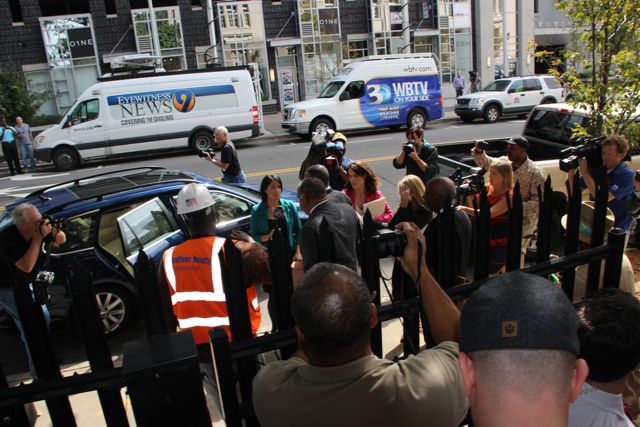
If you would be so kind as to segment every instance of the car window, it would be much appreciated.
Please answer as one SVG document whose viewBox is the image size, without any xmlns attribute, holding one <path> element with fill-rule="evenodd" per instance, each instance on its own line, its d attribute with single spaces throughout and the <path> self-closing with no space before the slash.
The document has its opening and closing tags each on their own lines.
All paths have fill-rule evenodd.
<svg viewBox="0 0 640 427">
<path fill-rule="evenodd" d="M 543 79 L 550 90 L 551 89 L 558 89 L 562 87 L 560 83 L 553 77 L 544 77 Z"/>
<path fill-rule="evenodd" d="M 220 223 L 237 219 L 250 215 L 252 206 L 251 202 L 228 193 L 212 191 L 212 196 L 214 200 L 214 207 L 217 219 L 217 223 Z"/>
<path fill-rule="evenodd" d="M 77 106 L 69 116 L 68 121 L 72 126 L 96 119 L 99 115 L 99 99 L 92 99 L 79 103 Z"/>
<path fill-rule="evenodd" d="M 66 243 L 56 247 L 54 246 L 51 251 L 53 253 L 61 253 L 89 248 L 94 246 L 94 239 L 97 220 L 97 212 L 91 213 L 67 219 L 63 222 L 62 229 L 66 236 Z"/>
<path fill-rule="evenodd" d="M 547 140 L 558 143 L 567 143 L 565 131 L 563 131 L 563 121 L 567 121 L 567 114 L 560 112 L 544 110 L 536 110 L 528 122 L 524 131 L 524 135 Z"/>
<path fill-rule="evenodd" d="M 498 91 L 502 92 L 506 90 L 509 85 L 510 81 L 511 80 L 495 80 L 486 86 L 483 90 L 486 91 Z"/>
<path fill-rule="evenodd" d="M 524 90 L 524 84 L 522 80 L 516 80 L 518 81 L 514 81 L 509 88 L 509 90 L 513 90 L 515 92 L 523 92 Z"/>
<path fill-rule="evenodd" d="M 349 94 L 350 99 L 356 99 L 361 98 L 364 94 L 364 81 L 354 81 L 349 83 L 345 90 L 345 92 Z"/>
<path fill-rule="evenodd" d="M 331 98 L 335 96 L 340 89 L 344 84 L 344 81 L 335 81 L 327 84 L 327 86 L 326 86 L 318 97 L 319 98 Z"/>
<path fill-rule="evenodd" d="M 118 218 L 118 223 L 124 237 L 123 241 L 125 252 L 127 256 L 136 253 L 147 245 L 163 238 L 177 230 L 177 227 L 167 213 L 158 198 L 154 198 Z"/>
<path fill-rule="evenodd" d="M 525 79 L 524 82 L 524 86 L 526 91 L 530 91 L 541 90 L 542 88 L 541 84 L 537 78 L 532 78 L 534 79 Z"/>
</svg>

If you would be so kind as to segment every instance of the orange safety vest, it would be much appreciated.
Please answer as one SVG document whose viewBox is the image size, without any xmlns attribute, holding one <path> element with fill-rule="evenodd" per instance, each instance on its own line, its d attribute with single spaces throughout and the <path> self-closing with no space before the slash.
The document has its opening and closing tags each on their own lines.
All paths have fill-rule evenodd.
<svg viewBox="0 0 640 427">
<path fill-rule="evenodd" d="M 223 246 L 226 239 L 210 236 L 189 240 L 164 252 L 163 257 L 164 272 L 169 288 L 174 313 L 178 321 L 178 325 L 181 330 L 192 330 L 196 344 L 209 343 L 208 331 L 215 327 L 224 327 L 229 339 L 232 339 L 230 328 L 225 295 L 223 287 L 219 255 L 220 251 L 224 252 Z M 246 289 L 252 333 L 256 333 L 260 325 L 261 315 L 255 285 Z"/>
</svg>

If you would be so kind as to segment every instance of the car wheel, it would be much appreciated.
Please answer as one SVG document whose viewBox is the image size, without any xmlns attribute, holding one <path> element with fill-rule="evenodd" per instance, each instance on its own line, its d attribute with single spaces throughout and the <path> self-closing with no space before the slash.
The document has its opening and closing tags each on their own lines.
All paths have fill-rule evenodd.
<svg viewBox="0 0 640 427">
<path fill-rule="evenodd" d="M 465 123 L 470 123 L 474 120 L 473 119 L 472 117 L 462 116 L 459 118 Z"/>
<path fill-rule="evenodd" d="M 77 168 L 79 162 L 79 158 L 77 152 L 73 149 L 69 147 L 61 147 L 54 150 L 52 157 L 52 161 L 57 171 L 69 171 Z"/>
<path fill-rule="evenodd" d="M 199 131 L 193 135 L 190 142 L 191 148 L 197 153 L 202 150 L 208 150 L 213 149 L 214 145 L 214 137 L 210 132 L 206 131 Z"/>
<path fill-rule="evenodd" d="M 326 133 L 329 128 L 335 130 L 335 125 L 330 119 L 324 118 L 318 118 L 313 120 L 309 129 L 309 133 L 308 137 L 311 138 L 314 132 L 317 133 Z"/>
<path fill-rule="evenodd" d="M 548 98 L 544 100 L 543 100 L 541 104 L 549 104 L 557 102 L 554 99 Z"/>
<path fill-rule="evenodd" d="M 101 321 L 106 335 L 112 335 L 118 333 L 123 330 L 130 320 L 133 314 L 132 307 L 131 296 L 127 290 L 120 286 L 108 284 L 95 286 L 96 299 Z"/>
<path fill-rule="evenodd" d="M 497 121 L 500 116 L 500 111 L 498 106 L 494 104 L 487 106 L 483 114 L 484 121 L 487 123 L 493 123 Z"/>
<path fill-rule="evenodd" d="M 423 128 L 427 125 L 427 118 L 424 112 L 418 109 L 414 109 L 408 114 L 407 124 L 409 127 L 416 126 Z"/>
</svg>

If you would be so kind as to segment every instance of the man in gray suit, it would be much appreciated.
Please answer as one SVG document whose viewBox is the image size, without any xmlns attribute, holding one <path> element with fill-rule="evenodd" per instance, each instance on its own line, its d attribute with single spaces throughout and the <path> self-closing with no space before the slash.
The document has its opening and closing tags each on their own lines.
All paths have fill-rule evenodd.
<svg viewBox="0 0 640 427">
<path fill-rule="evenodd" d="M 357 271 L 357 262 L 358 244 L 361 232 L 359 219 L 352 207 L 342 203 L 328 203 L 325 184 L 319 178 L 306 178 L 298 185 L 298 197 L 301 209 L 310 216 L 302 228 L 300 241 L 300 245 L 305 271 L 309 270 L 315 264 L 324 261 L 337 263 Z M 321 253 L 320 239 L 331 239 L 330 253 Z M 324 218 L 327 222 L 329 227 L 329 236 L 320 236 L 320 226 Z"/>
</svg>

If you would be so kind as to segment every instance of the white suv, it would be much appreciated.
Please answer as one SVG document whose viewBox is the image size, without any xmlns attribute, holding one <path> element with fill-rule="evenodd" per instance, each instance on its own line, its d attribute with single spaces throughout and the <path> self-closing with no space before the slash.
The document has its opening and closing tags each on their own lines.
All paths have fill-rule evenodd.
<svg viewBox="0 0 640 427">
<path fill-rule="evenodd" d="M 493 123 L 501 116 L 525 116 L 535 105 L 560 102 L 564 101 L 562 85 L 552 76 L 542 75 L 540 76 L 512 77 L 495 80 L 485 87 L 483 91 L 472 93 L 458 97 L 456 101 L 455 112 L 464 122 L 471 122 L 474 118 L 483 117 L 485 122 Z"/>
</svg>

